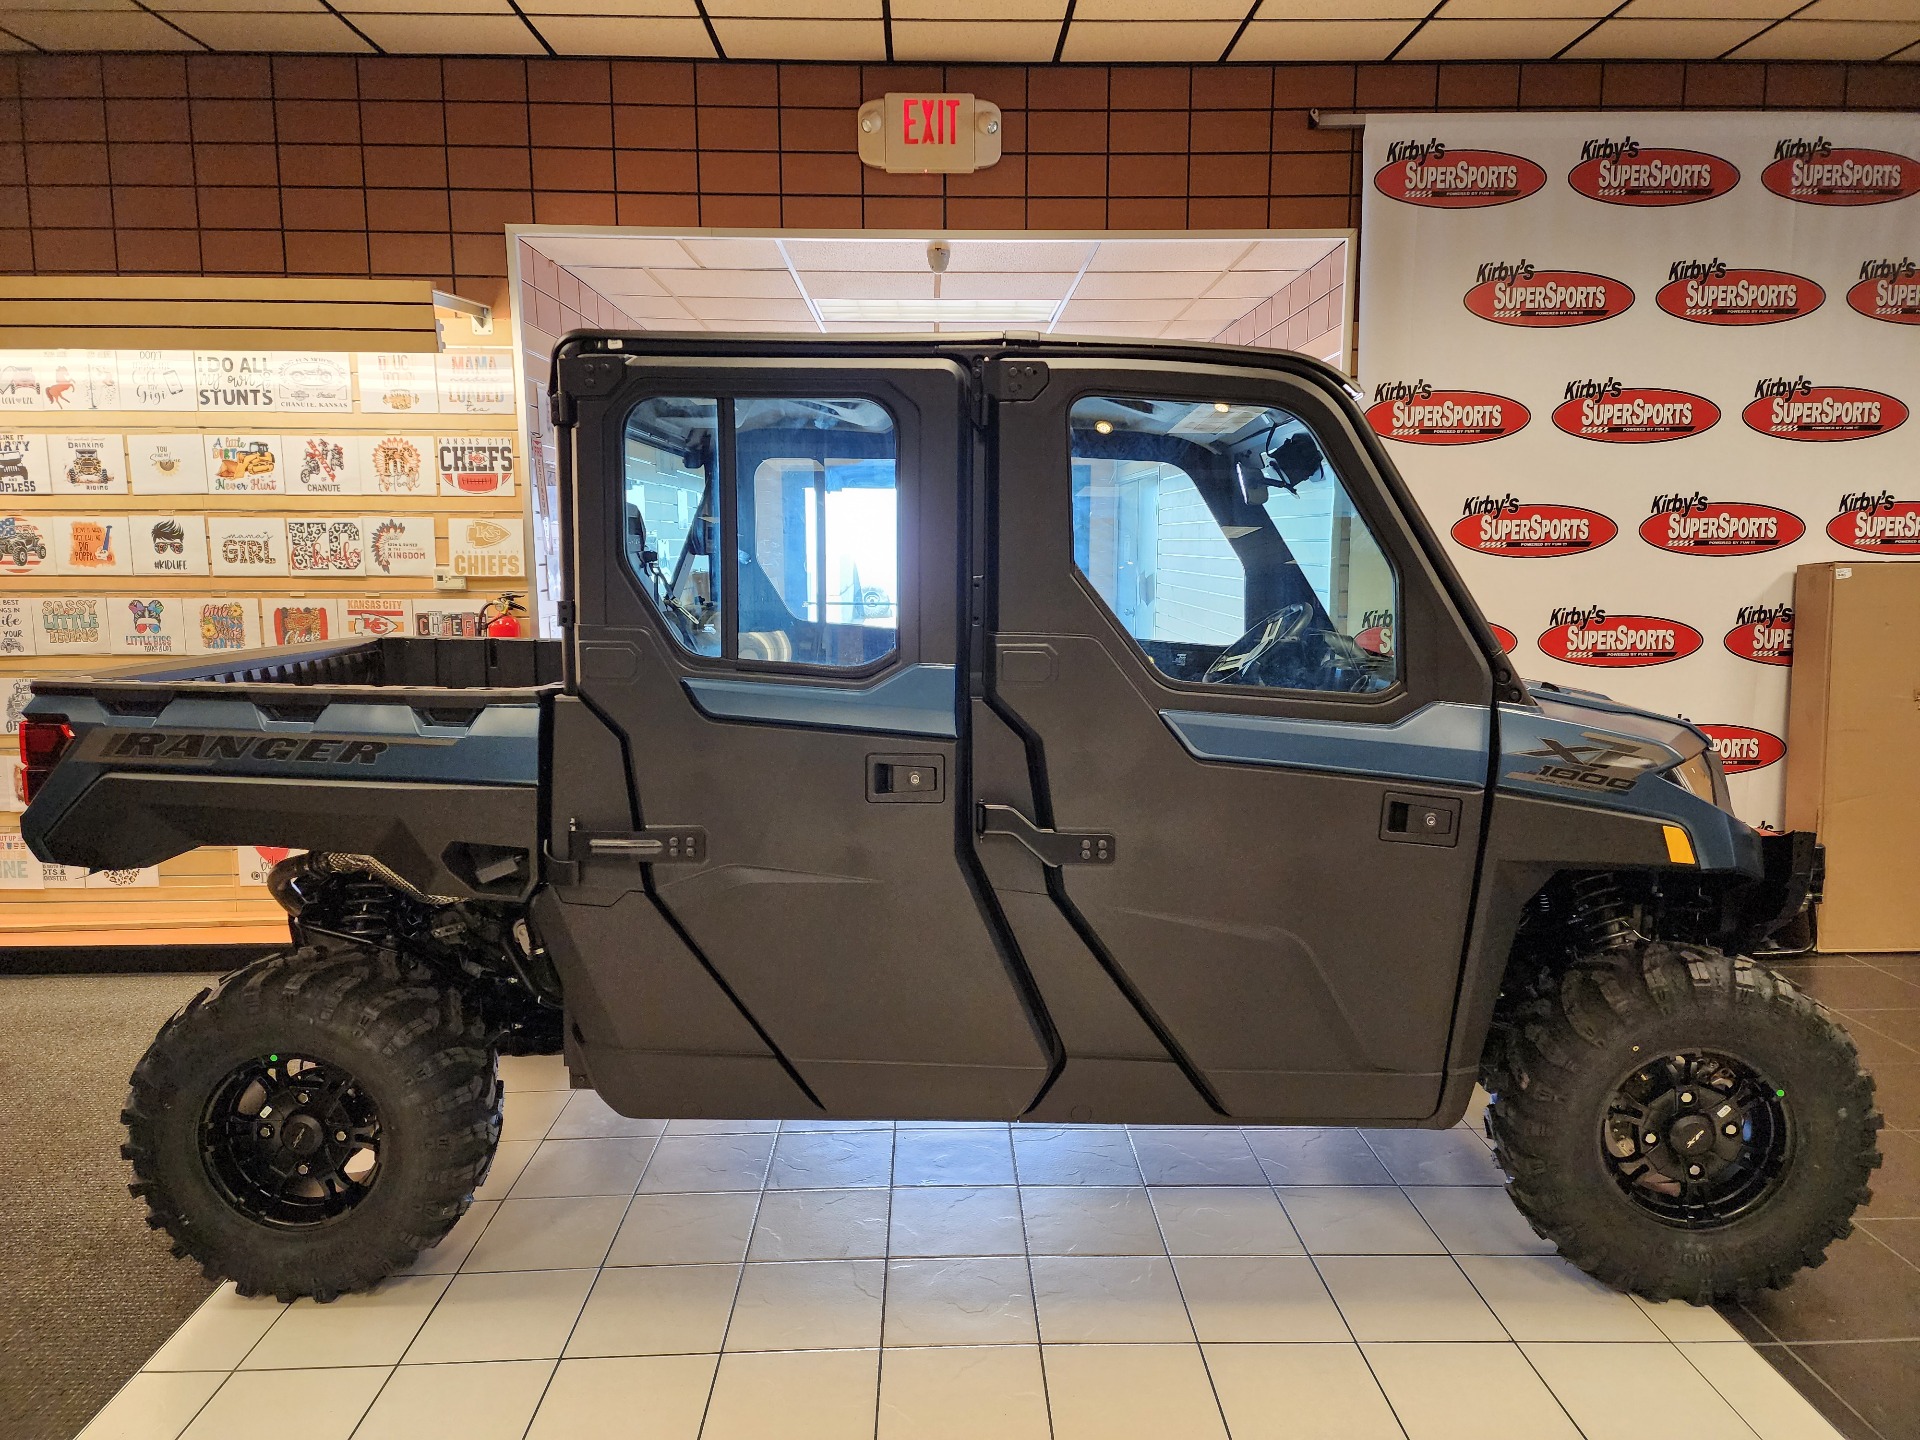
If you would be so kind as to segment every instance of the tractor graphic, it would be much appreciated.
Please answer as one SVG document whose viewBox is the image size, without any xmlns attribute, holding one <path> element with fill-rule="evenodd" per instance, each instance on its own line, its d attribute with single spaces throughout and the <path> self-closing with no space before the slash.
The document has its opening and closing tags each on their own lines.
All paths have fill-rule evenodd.
<svg viewBox="0 0 1920 1440">
<path fill-rule="evenodd" d="M 111 482 L 100 456 L 98 447 L 75 446 L 74 457 L 66 472 L 69 483 L 78 486 L 103 486 Z"/>
<path fill-rule="evenodd" d="M 0 517 L 0 562 L 19 570 L 25 570 L 47 559 L 47 550 L 43 537 L 32 526 L 21 523 L 15 516 Z"/>
</svg>

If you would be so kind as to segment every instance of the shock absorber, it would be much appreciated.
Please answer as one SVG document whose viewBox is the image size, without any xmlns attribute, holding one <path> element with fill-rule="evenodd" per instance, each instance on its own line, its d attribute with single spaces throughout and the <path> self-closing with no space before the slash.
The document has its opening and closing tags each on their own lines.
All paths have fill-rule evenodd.
<svg viewBox="0 0 1920 1440">
<path fill-rule="evenodd" d="M 390 943 L 398 920 L 398 899 L 393 890 L 365 873 L 359 876 L 343 876 L 336 886 L 334 929 L 344 935 L 378 944 Z"/>
<path fill-rule="evenodd" d="M 1604 872 L 1581 876 L 1570 883 L 1570 930 L 1585 952 L 1598 952 L 1627 948 L 1640 938 L 1635 926 L 1631 904 L 1617 876 Z"/>
</svg>

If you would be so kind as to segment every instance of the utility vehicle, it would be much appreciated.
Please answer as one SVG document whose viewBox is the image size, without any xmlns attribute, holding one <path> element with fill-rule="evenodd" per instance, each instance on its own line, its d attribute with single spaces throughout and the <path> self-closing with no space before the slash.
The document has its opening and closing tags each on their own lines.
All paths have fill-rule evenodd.
<svg viewBox="0 0 1920 1440">
<path fill-rule="evenodd" d="M 1761 833 L 1734 817 L 1713 747 L 1693 725 L 1517 677 L 1336 370 L 1290 353 L 1026 336 L 844 339 L 573 334 L 554 355 L 564 582 L 558 641 L 361 639 L 37 682 L 20 735 L 31 798 L 22 829 L 37 856 L 84 867 L 144 867 L 201 843 L 297 847 L 270 880 L 290 916 L 293 947 L 237 971 L 172 1018 L 136 1070 L 125 1115 L 135 1190 L 179 1249 L 247 1291 L 325 1297 L 377 1283 L 447 1232 L 486 1173 L 501 1123 L 496 1052 L 559 1049 L 576 1083 L 628 1116 L 990 1119 L 1039 1123 L 1451 1126 L 1481 1080 L 1513 1200 L 1565 1256 L 1616 1287 L 1701 1302 L 1783 1282 L 1847 1231 L 1877 1160 L 1873 1089 L 1848 1038 L 1815 1003 L 1744 955 L 1806 905 L 1819 857 L 1812 835 Z"/>
</svg>

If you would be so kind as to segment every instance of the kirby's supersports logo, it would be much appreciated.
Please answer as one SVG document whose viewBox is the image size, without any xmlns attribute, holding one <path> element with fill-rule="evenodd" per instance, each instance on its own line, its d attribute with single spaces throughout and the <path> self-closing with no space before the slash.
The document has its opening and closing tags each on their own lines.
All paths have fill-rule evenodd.
<svg viewBox="0 0 1920 1440">
<path fill-rule="evenodd" d="M 1681 622 L 1661 617 L 1627 614 L 1613 615 L 1598 607 L 1559 607 L 1550 612 L 1550 626 L 1535 642 L 1543 653 L 1567 663 L 1597 668 L 1632 668 L 1670 663 L 1695 653 L 1703 642 L 1700 632 Z"/>
<path fill-rule="evenodd" d="M 1848 492 L 1841 497 L 1838 512 L 1826 527 L 1829 538 L 1846 547 L 1874 555 L 1897 556 L 1920 556 L 1920 500 L 1897 500 L 1890 491 L 1876 493 Z"/>
<path fill-rule="evenodd" d="M 1481 208 L 1515 202 L 1539 191 L 1545 185 L 1546 172 L 1532 160 L 1502 152 L 1472 149 L 1449 149 L 1438 139 L 1394 141 L 1386 149 L 1387 162 L 1374 176 L 1374 185 L 1384 195 L 1399 202 L 1437 209 Z"/>
<path fill-rule="evenodd" d="M 1756 663 L 1788 667 L 1792 662 L 1793 610 L 1789 604 L 1755 605 L 1741 607 L 1736 614 L 1736 622 L 1723 639 L 1724 647 L 1733 655 Z"/>
<path fill-rule="evenodd" d="M 1776 550 L 1796 542 L 1805 532 L 1805 524 L 1795 515 L 1777 507 L 1751 502 L 1709 500 L 1703 493 L 1655 495 L 1648 518 L 1640 524 L 1639 533 L 1644 542 L 1672 553 L 1699 556 L 1743 556 Z"/>
<path fill-rule="evenodd" d="M 1512 398 L 1477 391 L 1436 389 L 1423 379 L 1408 382 L 1388 382 L 1376 385 L 1367 418 L 1374 431 L 1384 437 L 1408 443 L 1439 445 L 1474 444 L 1500 439 L 1524 428 L 1530 417 L 1527 408 Z"/>
<path fill-rule="evenodd" d="M 1503 654 L 1511 654 L 1517 645 L 1518 638 L 1514 631 L 1506 627 L 1489 622 L 1489 627 Z"/>
<path fill-rule="evenodd" d="M 1778 762 L 1786 753 L 1786 743 L 1777 735 L 1752 727 L 1734 724 L 1701 724 L 1698 728 L 1709 737 L 1726 773 L 1732 775 L 1759 770 Z"/>
<path fill-rule="evenodd" d="M 1725 194 L 1736 186 L 1741 175 L 1736 167 L 1722 158 L 1694 150 L 1645 146 L 1630 135 L 1617 139 L 1590 139 L 1583 145 L 1580 162 L 1569 172 L 1568 183 L 1576 192 L 1603 203 L 1639 207 L 1662 207 L 1700 203 Z"/>
<path fill-rule="evenodd" d="M 1629 387 L 1611 375 L 1603 380 L 1591 378 L 1567 383 L 1563 401 L 1551 414 L 1555 427 L 1578 438 L 1608 443 L 1658 443 L 1689 438 L 1711 428 L 1721 416 L 1718 407 L 1702 396 L 1683 391 L 1653 387 Z"/>
<path fill-rule="evenodd" d="M 1920 266 L 1911 258 L 1903 257 L 1897 260 L 1887 258 L 1865 261 L 1860 267 L 1858 280 L 1847 292 L 1847 304 L 1856 312 L 1873 319 L 1900 324 L 1920 324 Z"/>
<path fill-rule="evenodd" d="M 1809 442 L 1857 440 L 1881 435 L 1898 427 L 1909 416 L 1906 404 L 1892 396 L 1859 387 L 1817 385 L 1803 375 L 1795 377 L 1770 377 L 1756 383 L 1753 399 L 1745 406 L 1741 417 L 1749 427 L 1772 438 Z"/>
<path fill-rule="evenodd" d="M 1812 313 L 1824 302 L 1825 290 L 1812 280 L 1791 273 L 1767 269 L 1729 268 L 1718 256 L 1708 261 L 1677 261 L 1670 265 L 1668 282 L 1656 293 L 1655 302 L 1663 312 L 1694 323 L 1727 326 L 1743 326 L 1779 323 Z"/>
<path fill-rule="evenodd" d="M 1776 143 L 1773 161 L 1762 171 L 1761 182 L 1771 192 L 1794 202 L 1830 206 L 1856 206 L 1895 202 L 1920 192 L 1920 162 L 1906 155 L 1873 149 L 1840 147 L 1821 134 L 1811 139 L 1803 137 L 1783 138 Z"/>
<path fill-rule="evenodd" d="M 1615 537 L 1618 528 L 1610 518 L 1592 510 L 1559 504 L 1522 502 L 1515 495 L 1473 495 L 1463 503 L 1462 516 L 1450 529 L 1454 542 L 1477 553 L 1510 558 L 1547 558 L 1582 553 L 1599 548 Z"/>
<path fill-rule="evenodd" d="M 1589 272 L 1538 268 L 1525 258 L 1517 262 L 1486 262 L 1478 267 L 1475 284 L 1465 293 L 1463 304 L 1470 313 L 1495 323 L 1527 328 L 1565 328 L 1596 323 L 1623 313 L 1633 304 L 1634 292 L 1621 281 Z"/>
</svg>

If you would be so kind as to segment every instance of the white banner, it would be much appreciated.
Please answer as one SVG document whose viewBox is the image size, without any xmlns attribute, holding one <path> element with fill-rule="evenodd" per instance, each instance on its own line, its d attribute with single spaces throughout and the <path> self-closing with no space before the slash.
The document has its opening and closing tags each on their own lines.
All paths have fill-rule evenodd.
<svg viewBox="0 0 1920 1440">
<path fill-rule="evenodd" d="M 1686 716 L 1707 728 L 1727 762 L 1735 807 L 1748 821 L 1781 824 L 1793 568 L 1807 562 L 1920 556 L 1920 391 L 1920 131 L 1917 116 L 1772 112 L 1367 117 L 1359 353 L 1368 413 L 1522 674 Z"/>
</svg>

